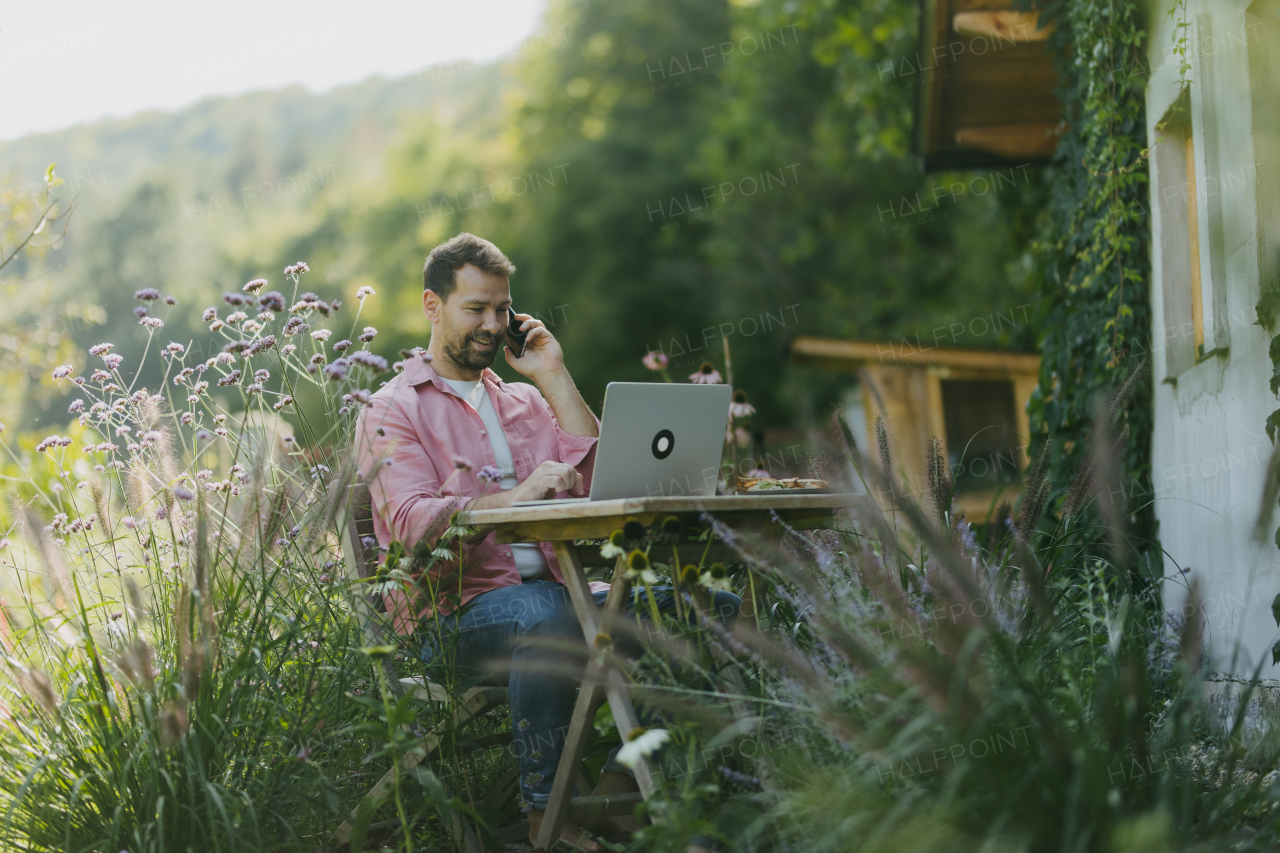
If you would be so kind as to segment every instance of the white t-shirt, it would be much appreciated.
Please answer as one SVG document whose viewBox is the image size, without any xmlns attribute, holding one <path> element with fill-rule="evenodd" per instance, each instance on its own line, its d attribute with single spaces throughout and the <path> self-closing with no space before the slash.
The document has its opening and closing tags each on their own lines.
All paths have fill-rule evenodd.
<svg viewBox="0 0 1280 853">
<path fill-rule="evenodd" d="M 485 431 L 493 452 L 497 466 L 502 473 L 500 489 L 507 490 L 517 485 L 512 456 L 504 431 L 482 380 L 473 381 L 445 379 L 441 377 L 446 384 L 478 413 L 485 426 Z M 512 558 L 522 578 L 537 578 L 548 574 L 549 568 L 539 545 L 530 543 L 511 543 Z"/>
</svg>

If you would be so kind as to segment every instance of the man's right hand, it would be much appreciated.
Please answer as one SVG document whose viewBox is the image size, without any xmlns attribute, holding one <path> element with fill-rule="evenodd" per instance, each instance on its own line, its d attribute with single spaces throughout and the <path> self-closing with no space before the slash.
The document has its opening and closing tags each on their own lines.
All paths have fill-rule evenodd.
<svg viewBox="0 0 1280 853">
<path fill-rule="evenodd" d="M 511 489 L 474 498 L 463 507 L 467 510 L 478 510 L 510 507 L 515 501 L 534 501 L 550 499 L 561 490 L 580 494 L 582 489 L 582 477 L 573 466 L 561 462 L 547 461 L 540 464 L 526 480 Z M 473 534 L 464 540 L 469 544 L 480 541 L 492 531 L 492 525 L 475 526 Z"/>
<path fill-rule="evenodd" d="M 528 501 L 544 500 L 552 498 L 561 491 L 566 491 L 572 494 L 580 494 L 582 487 L 582 476 L 574 467 L 568 464 L 554 461 L 545 461 L 538 466 L 527 479 L 511 490 L 513 500 Z"/>
</svg>

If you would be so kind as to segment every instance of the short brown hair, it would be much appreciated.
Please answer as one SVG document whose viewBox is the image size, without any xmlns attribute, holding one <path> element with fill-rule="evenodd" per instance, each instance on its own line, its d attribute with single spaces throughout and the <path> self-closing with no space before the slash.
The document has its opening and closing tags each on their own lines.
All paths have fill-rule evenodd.
<svg viewBox="0 0 1280 853">
<path fill-rule="evenodd" d="M 428 255 L 424 267 L 424 290 L 432 290 L 445 302 L 456 286 L 456 271 L 468 263 L 489 274 L 509 276 L 516 271 L 516 267 L 493 243 L 469 233 L 463 232 L 435 247 Z"/>
</svg>

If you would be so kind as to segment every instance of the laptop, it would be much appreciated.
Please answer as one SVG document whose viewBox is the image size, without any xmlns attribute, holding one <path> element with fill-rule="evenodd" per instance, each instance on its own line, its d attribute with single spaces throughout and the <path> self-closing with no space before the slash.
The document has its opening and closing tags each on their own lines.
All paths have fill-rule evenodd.
<svg viewBox="0 0 1280 853">
<path fill-rule="evenodd" d="M 644 497 L 707 497 L 715 494 L 733 390 L 727 385 L 609 382 L 606 391 L 589 497 L 513 502 L 512 507 Z"/>
</svg>

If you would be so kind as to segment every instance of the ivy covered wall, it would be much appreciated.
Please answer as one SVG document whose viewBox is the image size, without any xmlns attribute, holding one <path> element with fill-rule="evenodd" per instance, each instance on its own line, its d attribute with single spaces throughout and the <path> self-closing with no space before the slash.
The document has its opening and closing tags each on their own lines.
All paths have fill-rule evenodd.
<svg viewBox="0 0 1280 853">
<path fill-rule="evenodd" d="M 1147 360 L 1151 351 L 1150 272 L 1144 87 L 1146 81 L 1144 12 L 1132 0 L 1053 0 L 1043 7 L 1043 19 L 1054 26 L 1047 46 L 1054 56 L 1066 126 L 1048 175 L 1049 201 L 1033 251 L 1039 279 L 1042 378 L 1029 406 L 1034 443 L 1048 442 L 1051 501 L 1066 494 L 1088 456 L 1096 402 L 1121 393 L 1124 400 L 1110 412 L 1113 430 L 1120 440 L 1118 455 L 1123 494 L 1116 496 L 1139 551 L 1155 541 L 1155 525 L 1150 496 L 1151 376 Z"/>
</svg>

